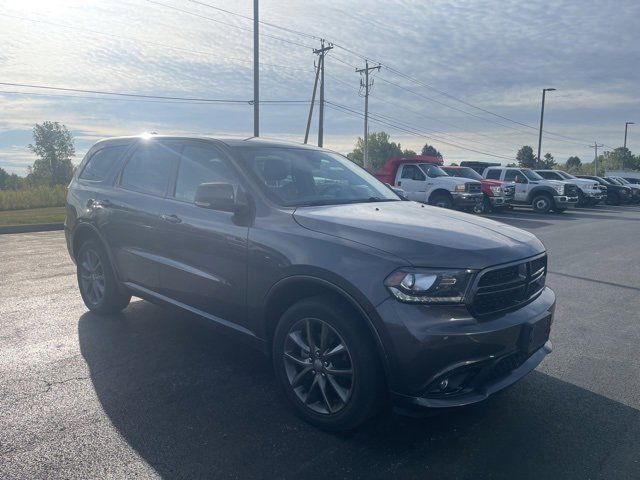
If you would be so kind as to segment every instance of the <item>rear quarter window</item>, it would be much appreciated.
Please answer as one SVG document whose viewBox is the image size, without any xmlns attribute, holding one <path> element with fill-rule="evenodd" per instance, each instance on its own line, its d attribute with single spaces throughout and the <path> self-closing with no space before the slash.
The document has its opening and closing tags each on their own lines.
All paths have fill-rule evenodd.
<svg viewBox="0 0 640 480">
<path fill-rule="evenodd" d="M 93 153 L 86 163 L 79 177 L 81 180 L 97 181 L 95 182 L 102 181 L 109 177 L 111 173 L 115 170 L 119 160 L 122 156 L 128 147 L 124 145 L 119 146 L 105 147 Z"/>
</svg>

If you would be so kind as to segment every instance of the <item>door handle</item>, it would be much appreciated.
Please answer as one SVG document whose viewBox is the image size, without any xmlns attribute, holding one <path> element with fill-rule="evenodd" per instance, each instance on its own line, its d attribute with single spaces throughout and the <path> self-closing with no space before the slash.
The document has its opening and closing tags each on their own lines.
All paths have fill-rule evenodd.
<svg viewBox="0 0 640 480">
<path fill-rule="evenodd" d="M 161 220 L 174 224 L 181 223 L 182 220 L 176 215 L 172 214 L 170 215 L 165 214 L 161 215 Z"/>
</svg>

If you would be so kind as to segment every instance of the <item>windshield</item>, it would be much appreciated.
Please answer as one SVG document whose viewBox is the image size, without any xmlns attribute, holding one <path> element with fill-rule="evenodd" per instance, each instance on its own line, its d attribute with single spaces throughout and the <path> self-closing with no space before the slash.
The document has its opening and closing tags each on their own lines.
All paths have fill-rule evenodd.
<svg viewBox="0 0 640 480">
<path fill-rule="evenodd" d="M 624 185 L 631 185 L 631 182 L 621 177 L 615 177 L 617 181 Z"/>
<path fill-rule="evenodd" d="M 429 164 L 420 164 L 421 169 L 423 170 L 426 175 L 432 178 L 445 176 L 449 175 L 437 165 Z"/>
<path fill-rule="evenodd" d="M 605 177 L 606 180 L 613 184 L 622 185 L 622 181 L 621 183 L 617 178 L 609 177 Z"/>
<path fill-rule="evenodd" d="M 447 174 L 451 176 L 470 179 L 481 180 L 484 178 L 480 175 L 474 170 L 468 167 L 456 168 L 450 168 L 444 167 L 443 169 Z"/>
<path fill-rule="evenodd" d="M 575 179 L 576 177 L 567 173 L 563 171 L 557 171 L 558 174 L 562 177 L 566 179 Z"/>
<path fill-rule="evenodd" d="M 532 181 L 537 181 L 542 180 L 544 179 L 540 175 L 533 171 L 529 169 L 521 169 L 521 171 L 528 179 Z"/>
<path fill-rule="evenodd" d="M 382 201 L 399 201 L 400 199 L 393 191 L 366 171 L 341 155 L 325 151 L 297 148 L 261 147 L 257 148 L 249 147 L 240 148 L 236 147 L 235 151 L 239 152 L 241 166 L 257 183 L 267 196 L 279 205 L 296 207 Z"/>
</svg>

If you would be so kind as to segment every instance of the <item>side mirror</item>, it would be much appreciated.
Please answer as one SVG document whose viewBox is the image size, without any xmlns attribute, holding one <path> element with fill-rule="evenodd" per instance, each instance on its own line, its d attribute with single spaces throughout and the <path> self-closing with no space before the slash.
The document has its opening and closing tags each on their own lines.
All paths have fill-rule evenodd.
<svg viewBox="0 0 640 480">
<path fill-rule="evenodd" d="M 197 188 L 195 196 L 194 204 L 199 207 L 228 212 L 235 212 L 238 207 L 236 200 L 236 195 L 234 187 L 231 184 L 218 182 L 200 184 Z"/>
</svg>

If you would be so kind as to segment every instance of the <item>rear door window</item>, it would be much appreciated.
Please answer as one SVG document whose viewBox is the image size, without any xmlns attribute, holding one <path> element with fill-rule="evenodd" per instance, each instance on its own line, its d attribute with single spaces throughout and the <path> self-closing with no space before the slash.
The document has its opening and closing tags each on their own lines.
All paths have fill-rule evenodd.
<svg viewBox="0 0 640 480">
<path fill-rule="evenodd" d="M 126 164 L 122 172 L 120 186 L 126 189 L 163 197 L 167 189 L 168 183 L 178 161 L 180 152 L 180 144 L 173 142 L 149 141 L 140 145 Z"/>
<path fill-rule="evenodd" d="M 106 147 L 94 152 L 88 160 L 79 177 L 80 179 L 92 181 L 102 181 L 109 177 L 110 175 L 116 167 L 117 163 L 128 147 L 125 144 L 120 146 Z"/>
</svg>

